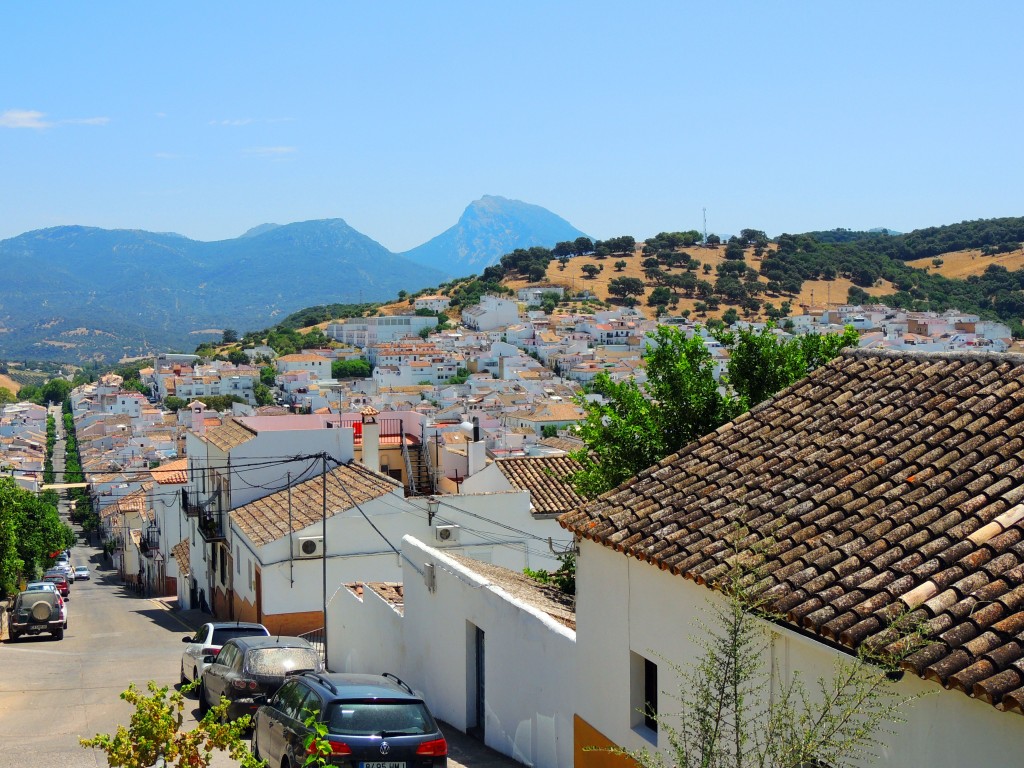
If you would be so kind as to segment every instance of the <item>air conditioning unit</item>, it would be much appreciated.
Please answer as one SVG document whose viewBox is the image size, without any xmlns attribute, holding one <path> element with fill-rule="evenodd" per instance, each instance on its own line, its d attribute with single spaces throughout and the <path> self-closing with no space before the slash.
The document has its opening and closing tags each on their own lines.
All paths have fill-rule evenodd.
<svg viewBox="0 0 1024 768">
<path fill-rule="evenodd" d="M 318 558 L 323 556 L 324 550 L 323 536 L 309 536 L 307 537 L 300 537 L 293 539 L 293 555 L 297 558 Z"/>
<path fill-rule="evenodd" d="M 459 525 L 438 525 L 434 527 L 435 541 L 440 544 L 453 544 L 458 542 L 460 527 Z"/>
</svg>

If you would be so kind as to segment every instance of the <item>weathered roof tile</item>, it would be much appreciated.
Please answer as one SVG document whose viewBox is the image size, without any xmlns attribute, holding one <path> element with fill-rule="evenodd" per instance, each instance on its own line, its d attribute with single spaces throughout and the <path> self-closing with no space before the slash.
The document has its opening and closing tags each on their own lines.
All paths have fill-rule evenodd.
<svg viewBox="0 0 1024 768">
<path fill-rule="evenodd" d="M 850 351 L 786 390 L 595 501 L 563 514 L 559 522 L 571 531 L 701 583 L 715 584 L 739 563 L 756 563 L 756 575 L 747 576 L 772 609 L 826 638 L 848 645 L 910 652 L 902 662 L 908 670 L 1011 711 L 1024 711 L 1024 616 L 1024 508 L 1024 402 L 1024 357 L 1014 355 Z"/>
</svg>

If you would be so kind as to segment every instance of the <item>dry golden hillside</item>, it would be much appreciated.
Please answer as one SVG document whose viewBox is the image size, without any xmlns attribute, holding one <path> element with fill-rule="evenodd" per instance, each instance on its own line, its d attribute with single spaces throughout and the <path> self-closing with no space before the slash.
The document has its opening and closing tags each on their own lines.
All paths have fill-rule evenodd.
<svg viewBox="0 0 1024 768">
<path fill-rule="evenodd" d="M 607 285 L 614 277 L 633 277 L 646 281 L 647 289 L 638 306 L 648 317 L 654 317 L 654 308 L 647 306 L 647 299 L 656 285 L 645 280 L 639 246 L 634 255 L 626 258 L 613 256 L 603 260 L 597 260 L 589 256 L 570 259 L 563 272 L 557 260 L 550 263 L 547 273 L 548 282 L 577 291 L 589 290 L 604 301 L 609 299 Z M 797 296 L 761 294 L 761 300 L 779 308 L 784 301 L 790 301 L 793 313 L 798 313 L 802 307 L 823 309 L 827 307 L 845 304 L 852 281 L 845 279 L 806 281 Z M 714 282 L 716 266 L 724 260 L 724 247 L 714 248 L 695 247 L 688 250 L 702 264 L 710 264 L 712 271 L 710 275 L 705 275 L 702 267 L 697 277 Z M 698 300 L 682 297 L 679 302 L 677 313 L 688 308 L 695 317 Z M 588 263 L 600 264 L 604 269 L 593 279 L 588 279 L 581 269 Z M 871 295 L 883 295 L 893 291 L 892 285 L 883 281 L 867 291 Z M 761 260 L 754 257 L 752 248 L 746 254 L 746 263 L 755 269 L 759 268 Z M 729 305 L 722 303 L 717 311 L 708 313 L 707 317 L 720 318 Z M 518 280 L 506 282 L 513 289 L 528 285 L 527 281 Z M 626 267 L 619 273 L 613 265 L 618 261 L 626 261 Z M 765 319 L 763 313 L 756 319 Z"/>
<path fill-rule="evenodd" d="M 0 373 L 0 386 L 7 389 L 14 394 L 17 394 L 20 389 L 21 385 L 6 375 Z"/>
<path fill-rule="evenodd" d="M 936 257 L 942 261 L 941 265 L 936 267 L 932 258 L 925 258 L 907 262 L 909 266 L 929 271 L 951 279 L 958 279 L 962 280 L 974 275 L 981 275 L 991 265 L 1001 266 L 1012 272 L 1024 268 L 1024 251 L 1018 251 L 990 256 L 983 256 L 978 248 L 967 250 L 946 253 Z"/>
</svg>

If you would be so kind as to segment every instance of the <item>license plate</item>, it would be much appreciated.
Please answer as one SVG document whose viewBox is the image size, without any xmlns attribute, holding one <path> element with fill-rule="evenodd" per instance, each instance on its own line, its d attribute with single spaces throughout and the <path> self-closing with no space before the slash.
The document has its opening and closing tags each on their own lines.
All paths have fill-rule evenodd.
<svg viewBox="0 0 1024 768">
<path fill-rule="evenodd" d="M 405 762 L 397 762 L 393 761 L 391 762 L 364 762 L 360 763 L 360 768 L 405 768 Z"/>
</svg>

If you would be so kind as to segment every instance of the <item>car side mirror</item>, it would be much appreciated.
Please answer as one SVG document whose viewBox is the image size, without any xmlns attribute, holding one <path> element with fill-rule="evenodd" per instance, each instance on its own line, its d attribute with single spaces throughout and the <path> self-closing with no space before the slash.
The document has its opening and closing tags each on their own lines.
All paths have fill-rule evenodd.
<svg viewBox="0 0 1024 768">
<path fill-rule="evenodd" d="M 193 638 L 191 637 L 183 637 L 182 640 L 183 643 L 191 643 L 193 642 Z"/>
<path fill-rule="evenodd" d="M 217 657 L 213 655 L 207 655 L 202 658 L 203 665 L 210 665 L 216 663 Z"/>
</svg>

